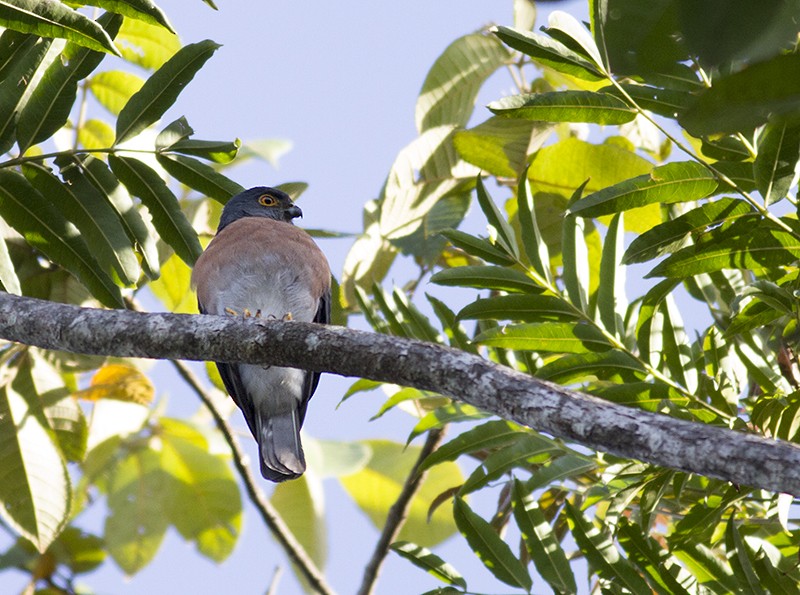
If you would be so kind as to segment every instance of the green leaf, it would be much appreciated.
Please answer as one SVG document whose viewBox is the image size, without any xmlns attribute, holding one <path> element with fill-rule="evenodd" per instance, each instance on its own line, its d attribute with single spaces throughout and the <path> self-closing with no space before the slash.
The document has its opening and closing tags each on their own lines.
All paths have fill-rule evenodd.
<svg viewBox="0 0 800 595">
<path fill-rule="evenodd" d="M 44 166 L 33 162 L 23 165 L 22 170 L 27 179 L 53 207 L 57 209 L 72 223 L 76 226 L 105 272 L 109 272 L 113 268 L 126 284 L 132 284 L 137 281 L 139 273 L 139 265 L 132 245 L 122 225 L 120 216 L 103 196 L 99 194 L 83 176 L 70 176 L 64 184 Z"/>
<path fill-rule="evenodd" d="M 707 196 L 715 191 L 718 184 L 710 171 L 701 164 L 690 161 L 669 163 L 656 168 L 648 175 L 638 176 L 591 194 L 572 204 L 569 209 L 570 213 L 585 217 L 595 217 L 628 210 L 654 203 L 664 204 L 697 200 Z"/>
<path fill-rule="evenodd" d="M 650 588 L 644 580 L 626 559 L 621 556 L 613 541 L 605 529 L 597 526 L 589 520 L 576 508 L 568 501 L 565 506 L 565 511 L 572 534 L 581 551 L 586 557 L 592 567 L 597 570 L 600 576 L 613 581 L 628 589 L 632 593 L 651 593 Z"/>
<path fill-rule="evenodd" d="M 101 24 L 72 9 L 60 2 L 43 2 L 39 0 L 4 0 L 0 5 L 0 20 L 6 28 L 47 38 L 64 38 L 73 43 L 97 51 L 120 55 L 107 31 Z"/>
<path fill-rule="evenodd" d="M 18 368 L 16 379 L 0 388 L 0 457 L 4 462 L 4 478 L 0 485 L 0 512 L 5 522 L 34 545 L 39 552 L 44 552 L 58 535 L 69 518 L 72 494 L 70 480 L 64 459 L 52 440 L 48 423 L 43 412 L 39 395 L 35 393 L 30 374 L 20 373 Z"/>
<path fill-rule="evenodd" d="M 85 177 L 111 206 L 117 211 L 129 240 L 136 245 L 142 258 L 142 264 L 147 275 L 152 279 L 158 277 L 159 259 L 155 241 L 155 233 L 150 224 L 142 218 L 127 190 L 120 182 L 105 162 L 90 156 L 77 157 L 71 160 L 65 156 L 56 159 L 56 163 L 61 169 L 62 176 L 75 185 Z"/>
<path fill-rule="evenodd" d="M 0 216 L 23 236 L 34 247 L 78 278 L 104 305 L 111 307 L 125 307 L 119 289 L 107 274 L 102 271 L 85 243 L 63 217 L 39 192 L 35 190 L 23 176 L 10 170 L 0 170 Z"/>
<path fill-rule="evenodd" d="M 200 157 L 212 161 L 216 163 L 225 164 L 229 163 L 235 159 L 241 145 L 240 141 L 216 141 L 194 140 L 185 139 L 168 146 L 169 151 Z"/>
<path fill-rule="evenodd" d="M 765 593 L 762 587 L 760 580 L 756 574 L 751 559 L 752 554 L 749 549 L 746 543 L 742 538 L 733 515 L 732 514 L 728 521 L 725 534 L 725 541 L 727 552 L 727 556 L 737 582 L 743 590 L 745 589 L 750 593 L 757 595 Z"/>
<path fill-rule="evenodd" d="M 771 204 L 786 197 L 795 175 L 795 169 L 800 158 L 800 126 L 780 123 L 768 123 L 760 138 L 757 156 L 753 165 L 757 187 L 767 205 Z"/>
<path fill-rule="evenodd" d="M 431 282 L 441 285 L 448 286 L 472 287 L 480 289 L 490 289 L 515 292 L 530 293 L 540 293 L 543 289 L 526 275 L 518 270 L 494 266 L 461 266 L 440 271 L 431 277 Z"/>
<path fill-rule="evenodd" d="M 666 566 L 670 556 L 663 548 L 638 525 L 621 516 L 619 524 L 619 542 L 628 555 L 629 559 L 649 578 L 652 586 L 657 593 L 666 595 L 690 594 L 672 573 L 678 570 L 678 565 L 674 562 Z"/>
<path fill-rule="evenodd" d="M 150 24 L 141 20 L 125 19 L 116 40 L 118 48 L 125 60 L 147 69 L 156 69 L 160 67 L 182 47 L 178 36 L 161 26 Z"/>
<path fill-rule="evenodd" d="M 163 513 L 170 504 L 175 483 L 162 465 L 161 454 L 147 447 L 132 451 L 115 466 L 108 479 L 107 488 L 108 515 L 105 520 L 104 533 L 106 546 L 113 559 L 126 574 L 132 575 L 143 569 L 156 555 L 168 527 L 168 517 Z"/>
<path fill-rule="evenodd" d="M 50 137 L 67 122 L 69 115 L 76 100 L 78 82 L 88 76 L 100 63 L 106 54 L 88 49 L 75 43 L 68 43 L 58 58 L 47 67 L 39 84 L 35 87 L 20 114 L 17 124 L 17 141 L 22 153 L 32 145 Z M 107 14 L 100 18 L 113 37 L 121 25 L 122 17 Z M 56 4 L 47 2 L 48 6 Z"/>
<path fill-rule="evenodd" d="M 562 447 L 550 439 L 535 433 L 520 433 L 519 437 L 511 444 L 500 448 L 495 452 L 489 454 L 473 472 L 459 490 L 461 496 L 481 489 L 489 483 L 497 480 L 506 473 L 518 468 L 528 471 L 533 463 L 540 463 L 551 456 L 562 451 Z"/>
<path fill-rule="evenodd" d="M 553 283 L 549 252 L 547 244 L 542 236 L 537 220 L 533 196 L 528 178 L 528 169 L 521 175 L 517 191 L 517 217 L 520 227 L 523 246 L 527 256 L 536 271 L 542 278 L 552 285 Z"/>
<path fill-rule="evenodd" d="M 384 526 L 389 508 L 396 500 L 421 451 L 420 447 L 408 446 L 383 440 L 371 440 L 364 443 L 372 449 L 372 457 L 366 467 L 358 472 L 340 479 L 342 486 L 379 530 Z M 413 538 L 422 546 L 431 547 L 442 541 L 456 531 L 451 514 L 451 505 L 446 503 L 438 507 L 428 522 L 428 513 L 431 502 L 444 491 L 463 482 L 463 477 L 456 463 L 446 463 L 438 467 L 436 474 L 429 474 L 411 503 L 408 520 L 398 538 L 402 540 Z"/>
<path fill-rule="evenodd" d="M 694 104 L 679 117 L 679 123 L 691 134 L 697 137 L 721 133 L 747 132 L 767 122 L 769 118 L 797 112 L 800 108 L 800 54 L 786 54 L 772 57 L 768 60 L 750 65 L 726 77 L 715 78 L 712 86 L 700 94 Z"/>
<path fill-rule="evenodd" d="M 620 99 L 610 94 L 587 91 L 559 91 L 534 94 L 510 96 L 491 103 L 487 106 L 493 113 L 506 117 L 553 122 L 581 122 L 605 125 L 619 125 L 632 121 L 637 113 Z"/>
<path fill-rule="evenodd" d="M 109 155 L 109 165 L 120 180 L 135 196 L 139 197 L 152 216 L 153 224 L 159 234 L 175 251 L 183 261 L 192 267 L 202 251 L 197 234 L 182 211 L 177 199 L 157 173 L 139 159 Z"/>
<path fill-rule="evenodd" d="M 528 434 L 518 426 L 505 420 L 491 420 L 464 432 L 454 439 L 441 446 L 427 457 L 420 467 L 420 472 L 446 461 L 453 461 L 463 454 L 492 449 L 509 444 Z"/>
<path fill-rule="evenodd" d="M 650 272 L 646 277 L 657 277 L 684 278 L 699 274 L 729 269 L 747 269 L 758 272 L 786 265 L 800 258 L 800 240 L 793 234 L 781 230 L 771 229 L 761 226 L 735 237 L 724 237 L 719 241 L 713 241 L 714 232 L 709 232 L 710 240 L 700 246 L 689 246 L 678 251 L 663 261 Z"/>
<path fill-rule="evenodd" d="M 479 334 L 474 338 L 474 342 L 487 346 L 511 349 L 559 353 L 586 353 L 609 350 L 611 346 L 601 332 L 596 327 L 582 323 L 543 322 L 502 326 L 489 329 Z"/>
<path fill-rule="evenodd" d="M 656 227 L 635 238 L 629 246 L 622 260 L 623 264 L 630 264 L 648 261 L 669 252 L 674 252 L 692 242 L 702 242 L 711 229 L 720 234 L 723 230 L 732 229 L 732 235 L 737 235 L 736 230 L 742 227 L 752 228 L 757 219 L 756 211 L 746 201 L 730 198 L 721 198 L 702 205 Z"/>
<path fill-rule="evenodd" d="M 444 302 L 426 294 L 426 296 L 442 326 L 445 333 L 449 340 L 450 345 L 471 353 L 477 353 L 477 348 L 470 340 L 465 331 L 458 322 L 456 316 Z"/>
<path fill-rule="evenodd" d="M 313 473 L 314 478 L 326 479 L 331 477 L 338 478 L 362 471 L 372 456 L 372 451 L 369 445 L 362 442 L 345 442 L 315 439 L 304 436 L 303 442 L 309 470 Z M 319 490 L 320 486 L 309 485 L 309 490 Z M 322 494 L 319 494 L 319 502 L 322 503 Z"/>
<path fill-rule="evenodd" d="M 163 417 L 159 419 L 161 446 L 160 456 L 162 469 L 171 476 L 170 488 L 171 494 L 164 514 L 184 538 L 195 542 L 199 552 L 210 560 L 221 562 L 230 555 L 237 541 L 242 526 L 242 504 L 238 486 L 227 457 L 210 453 L 206 439 L 199 431 L 184 422 Z M 185 506 L 190 501 L 192 506 Z"/>
<path fill-rule="evenodd" d="M 400 151 L 392 166 L 381 194 L 380 209 L 377 215 L 379 233 L 383 238 L 395 240 L 413 234 L 423 223 L 425 217 L 437 202 L 450 195 L 468 192 L 479 172 L 471 165 L 459 159 L 453 144 L 454 126 L 446 125 L 427 129 L 416 139 Z"/>
<path fill-rule="evenodd" d="M 115 70 L 96 73 L 87 82 L 87 86 L 99 103 L 114 115 L 119 115 L 122 109 L 134 94 L 140 90 L 144 83 L 143 79 L 138 76 L 128 72 Z"/>
<path fill-rule="evenodd" d="M 503 214 L 498 208 L 487 192 L 483 183 L 482 178 L 478 176 L 476 184 L 476 193 L 479 204 L 488 222 L 490 234 L 494 242 L 502 247 L 506 253 L 518 259 L 519 255 L 515 233 Z"/>
<path fill-rule="evenodd" d="M 475 32 L 455 40 L 434 63 L 427 75 L 417 100 L 415 120 L 418 132 L 422 133 L 431 128 L 444 125 L 465 126 L 472 114 L 477 95 L 484 81 L 494 72 L 510 60 L 509 52 L 495 39 Z"/>
<path fill-rule="evenodd" d="M 568 454 L 552 459 L 545 464 L 534 471 L 531 476 L 525 483 L 528 492 L 532 492 L 542 487 L 550 485 L 562 480 L 583 475 L 592 471 L 598 467 L 597 463 L 593 460 L 580 455 L 572 454 Z"/>
<path fill-rule="evenodd" d="M 662 410 L 664 401 L 674 403 L 680 407 L 687 407 L 689 398 L 681 394 L 673 388 L 667 385 L 648 382 L 627 382 L 623 384 L 593 387 L 591 393 L 606 400 L 620 404 L 655 412 Z M 643 352 L 642 357 L 647 356 Z"/>
<path fill-rule="evenodd" d="M 568 384 L 590 378 L 608 379 L 616 377 L 629 379 L 643 376 L 645 372 L 644 368 L 639 361 L 624 353 L 616 350 L 597 353 L 585 353 L 563 356 L 549 362 L 536 371 L 536 377 L 561 384 Z"/>
<path fill-rule="evenodd" d="M 176 313 L 187 313 L 196 314 L 198 310 L 196 296 L 190 287 L 191 268 L 176 254 L 172 254 L 161 266 L 161 274 L 159 278 L 150 282 L 148 287 L 155 297 L 161 301 L 168 311 Z"/>
<path fill-rule="evenodd" d="M 439 580 L 450 585 L 456 585 L 464 589 L 468 588 L 466 582 L 461 574 L 452 566 L 437 556 L 428 549 L 411 542 L 405 541 L 397 541 L 390 545 L 392 550 L 402 557 L 408 560 L 418 567 L 424 570 Z"/>
<path fill-rule="evenodd" d="M 478 300 L 464 307 L 458 314 L 458 319 L 499 320 L 512 320 L 525 322 L 566 321 L 578 319 L 581 315 L 570 304 L 560 297 L 549 295 L 503 295 Z"/>
<path fill-rule="evenodd" d="M 500 265 L 509 265 L 514 264 L 514 260 L 504 251 L 495 247 L 496 246 L 487 240 L 453 229 L 449 229 L 441 232 L 454 246 L 463 250 L 470 255 L 490 263 Z"/>
<path fill-rule="evenodd" d="M 546 519 L 537 502 L 520 481 L 515 479 L 513 483 L 511 493 L 514 517 L 519 528 L 527 550 L 531 557 L 537 570 L 542 577 L 553 589 L 557 593 L 577 593 L 577 588 L 574 576 L 566 556 L 552 528 Z"/>
<path fill-rule="evenodd" d="M 563 266 L 562 277 L 566 292 L 572 304 L 582 312 L 588 313 L 590 295 L 590 274 L 588 248 L 586 242 L 584 228 L 585 224 L 583 220 L 572 214 L 568 211 L 563 218 L 562 227 L 562 256 Z M 579 202 L 587 182 L 584 182 L 573 194 L 570 204 L 574 205 Z"/>
<path fill-rule="evenodd" d="M 497 26 L 492 29 L 493 33 L 509 46 L 533 58 L 536 62 L 559 72 L 590 81 L 599 81 L 605 78 L 602 72 L 588 60 L 559 41 L 531 32 L 515 30 L 507 27 Z"/>
<path fill-rule="evenodd" d="M 453 514 L 459 530 L 478 557 L 496 578 L 504 583 L 530 591 L 532 585 L 532 581 L 525 567 L 513 554 L 510 548 L 497 534 L 492 526 L 471 510 L 464 500 L 456 497 L 453 507 Z"/>
<path fill-rule="evenodd" d="M 132 18 L 163 27 L 169 31 L 175 33 L 166 16 L 162 10 L 149 0 L 84 0 L 84 4 L 94 6 Z"/>
<path fill-rule="evenodd" d="M 600 282 L 597 293 L 597 308 L 600 319 L 605 329 L 618 337 L 622 337 L 624 333 L 624 319 L 628 304 L 625 293 L 625 266 L 621 263 L 624 245 L 623 213 L 618 213 L 613 218 L 605 238 L 600 266 Z"/>
<path fill-rule="evenodd" d="M 52 45 L 52 40 L 31 36 L 16 42 L 13 52 L 8 58 L 9 66 L 0 81 L 0 152 L 4 153 L 12 147 L 15 140 L 15 128 L 20 112 L 25 106 L 35 86 L 17 84 L 23 80 L 32 81 L 38 69 L 45 59 Z"/>
<path fill-rule="evenodd" d="M 694 100 L 694 96 L 689 91 L 656 87 L 648 85 L 626 84 L 619 84 L 625 93 L 641 108 L 669 118 L 676 118 L 687 109 Z M 607 86 L 598 91 L 624 99 L 622 92 L 616 86 Z"/>
<path fill-rule="evenodd" d="M 542 28 L 546 33 L 589 60 L 601 71 L 605 71 L 599 49 L 592 36 L 585 26 L 572 15 L 564 11 L 556 10 L 548 14 L 548 26 Z"/>
<path fill-rule="evenodd" d="M 548 123 L 494 116 L 473 128 L 456 132 L 453 139 L 453 143 L 460 156 L 466 161 L 478 167 L 483 171 L 498 177 L 518 177 L 527 165 L 527 157 L 546 140 L 552 131 L 552 126 Z"/>
<path fill-rule="evenodd" d="M 637 176 L 649 173 L 653 167 L 650 162 L 631 151 L 614 144 L 606 143 L 596 145 L 571 137 L 541 149 L 533 156 L 527 173 L 534 193 L 534 201 L 540 231 L 547 242 L 551 255 L 559 254 L 555 247 L 560 248 L 564 205 L 559 204 L 555 207 L 547 207 L 554 203 L 553 194 L 568 200 L 575 189 L 585 183 L 584 193 L 595 192 Z M 662 222 L 660 205 L 652 204 L 633 211 L 626 216 L 626 230 L 641 233 Z"/>
<path fill-rule="evenodd" d="M 133 95 L 120 112 L 116 126 L 116 144 L 120 144 L 135 136 L 155 122 L 172 106 L 180 93 L 205 63 L 221 45 L 206 39 L 201 42 L 184 46 L 149 78 L 138 92 Z"/>
<path fill-rule="evenodd" d="M 158 154 L 157 161 L 170 175 L 191 188 L 223 204 L 233 196 L 244 190 L 242 186 L 205 164 L 195 159 L 175 154 L 170 155 Z"/>
<path fill-rule="evenodd" d="M 739 586 L 727 562 L 720 558 L 717 552 L 700 543 L 687 542 L 679 548 L 671 548 L 672 552 L 697 579 L 704 587 L 715 593 L 724 594 L 737 592 Z"/>
<path fill-rule="evenodd" d="M 4 291 L 17 295 L 22 295 L 20 284 L 13 262 L 11 259 L 5 238 L 0 235 L 0 282 Z"/>
<path fill-rule="evenodd" d="M 433 429 L 442 428 L 448 424 L 460 422 L 469 422 L 484 419 L 490 415 L 471 405 L 455 402 L 438 407 L 423 417 L 415 426 L 411 431 L 407 442 L 409 443 L 418 436 Z"/>
</svg>

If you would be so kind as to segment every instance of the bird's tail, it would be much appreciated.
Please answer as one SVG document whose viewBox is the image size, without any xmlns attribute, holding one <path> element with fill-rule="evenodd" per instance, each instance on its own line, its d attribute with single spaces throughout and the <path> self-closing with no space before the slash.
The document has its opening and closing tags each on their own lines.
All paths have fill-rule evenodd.
<svg viewBox="0 0 800 595">
<path fill-rule="evenodd" d="M 306 466 L 300 436 L 300 422 L 297 409 L 292 411 L 276 415 L 265 415 L 257 413 L 258 436 L 261 464 L 261 473 L 265 479 L 276 482 L 280 482 L 297 478 L 305 472 Z"/>
</svg>

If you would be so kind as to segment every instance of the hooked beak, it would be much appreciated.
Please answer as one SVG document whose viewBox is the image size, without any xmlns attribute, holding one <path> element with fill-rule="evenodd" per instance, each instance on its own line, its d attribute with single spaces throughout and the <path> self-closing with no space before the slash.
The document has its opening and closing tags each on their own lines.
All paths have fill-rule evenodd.
<svg viewBox="0 0 800 595">
<path fill-rule="evenodd" d="M 302 218 L 303 214 L 301 209 L 293 204 L 285 211 L 286 215 L 286 220 L 290 221 L 291 220 L 298 217 Z"/>
</svg>

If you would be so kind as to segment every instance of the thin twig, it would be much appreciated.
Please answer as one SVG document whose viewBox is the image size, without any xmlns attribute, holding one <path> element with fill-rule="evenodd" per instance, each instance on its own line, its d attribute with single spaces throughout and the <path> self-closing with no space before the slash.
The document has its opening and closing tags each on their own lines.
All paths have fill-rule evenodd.
<svg viewBox="0 0 800 595">
<path fill-rule="evenodd" d="M 323 575 L 272 505 L 261 489 L 249 466 L 245 464 L 246 456 L 234 434 L 232 428 L 216 407 L 211 397 L 202 386 L 197 378 L 187 365 L 180 361 L 170 360 L 179 374 L 197 394 L 213 416 L 215 423 L 230 447 L 234 464 L 242 479 L 249 497 L 267 526 L 291 560 L 295 564 L 309 584 L 316 592 L 328 595 L 333 595 L 334 591 L 327 583 Z"/>
<path fill-rule="evenodd" d="M 419 472 L 420 467 L 425 459 L 438 448 L 444 436 L 444 428 L 430 432 L 417 460 L 410 472 L 405 482 L 398 498 L 389 510 L 383 530 L 374 550 L 371 558 L 365 569 L 363 580 L 357 595 L 371 595 L 374 591 L 381 568 L 388 554 L 391 545 L 396 539 L 407 519 L 412 500 L 420 488 L 427 474 L 427 471 Z"/>
</svg>

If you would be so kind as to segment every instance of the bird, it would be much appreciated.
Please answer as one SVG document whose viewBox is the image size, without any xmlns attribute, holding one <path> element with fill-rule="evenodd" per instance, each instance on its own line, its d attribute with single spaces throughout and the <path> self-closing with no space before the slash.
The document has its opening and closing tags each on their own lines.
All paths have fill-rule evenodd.
<svg viewBox="0 0 800 595">
<path fill-rule="evenodd" d="M 196 289 L 199 313 L 264 319 L 291 320 L 328 324 L 330 320 L 331 274 L 327 259 L 310 235 L 293 224 L 293 220 L 303 214 L 287 194 L 278 189 L 261 186 L 245 190 L 234 196 L 224 206 L 216 234 L 194 265 L 190 283 Z M 319 373 L 292 368 L 217 362 L 217 367 L 226 389 L 242 412 L 251 432 L 258 443 L 261 473 L 265 479 L 276 482 L 299 478 L 304 473 L 306 466 L 300 435 L 308 404 L 319 383 Z"/>
</svg>

